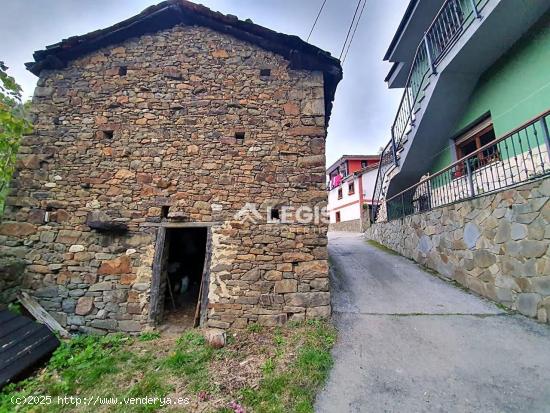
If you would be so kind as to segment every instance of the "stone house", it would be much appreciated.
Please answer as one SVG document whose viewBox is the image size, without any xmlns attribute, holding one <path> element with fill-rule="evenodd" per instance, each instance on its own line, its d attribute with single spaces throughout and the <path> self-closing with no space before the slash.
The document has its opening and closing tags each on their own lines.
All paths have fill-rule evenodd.
<svg viewBox="0 0 550 413">
<path fill-rule="evenodd" d="M 90 332 L 121 331 L 136 332 L 164 322 L 240 329 L 253 322 L 270 325 L 330 315 L 326 233 L 328 224 L 322 219 L 296 220 L 291 212 L 302 207 L 317 211 L 326 205 L 325 170 L 325 136 L 336 88 L 343 75 L 338 59 L 294 36 L 285 35 L 184 0 L 170 0 L 151 7 L 136 16 L 108 28 L 65 40 L 35 53 L 27 68 L 39 78 L 33 101 L 35 130 L 21 145 L 17 169 L 0 227 L 1 255 L 21 258 L 26 264 L 20 284 L 69 330 Z"/>
</svg>

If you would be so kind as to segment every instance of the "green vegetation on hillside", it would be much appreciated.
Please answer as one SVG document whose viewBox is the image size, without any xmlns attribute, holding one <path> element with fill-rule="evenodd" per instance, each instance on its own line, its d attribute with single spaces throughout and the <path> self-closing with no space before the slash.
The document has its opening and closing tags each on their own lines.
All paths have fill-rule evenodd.
<svg viewBox="0 0 550 413">
<path fill-rule="evenodd" d="M 17 151 L 19 147 L 20 141 L 23 135 L 31 132 L 32 128 L 27 115 L 27 105 L 21 104 L 21 87 L 16 83 L 15 79 L 7 74 L 7 68 L 1 60 L 0 62 L 0 215 L 3 210 L 4 200 L 6 195 L 9 182 L 14 171 Z"/>
<path fill-rule="evenodd" d="M 255 325 L 246 331 L 228 332 L 226 346 L 220 349 L 210 347 L 199 330 L 189 330 L 180 337 L 164 337 L 156 333 L 144 333 L 136 338 L 119 334 L 104 336 L 79 336 L 63 342 L 46 365 L 34 376 L 26 380 L 6 386 L 0 393 L 0 412 L 93 412 L 100 411 L 119 412 L 192 411 L 219 412 L 312 412 L 316 393 L 324 382 L 332 365 L 331 349 L 337 337 L 334 328 L 327 322 L 314 320 L 304 323 L 293 323 L 281 328 L 268 328 Z M 69 396 L 79 397 L 81 404 L 70 403 Z M 14 404 L 25 400 L 33 400 L 41 403 Z"/>
</svg>

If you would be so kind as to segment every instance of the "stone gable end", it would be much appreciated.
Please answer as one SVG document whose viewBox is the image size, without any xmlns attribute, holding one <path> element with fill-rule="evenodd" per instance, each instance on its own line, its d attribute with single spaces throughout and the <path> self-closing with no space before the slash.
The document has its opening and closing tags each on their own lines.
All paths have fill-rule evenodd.
<svg viewBox="0 0 550 413">
<path fill-rule="evenodd" d="M 265 214 L 267 206 L 325 207 L 325 108 L 322 72 L 289 69 L 285 58 L 205 27 L 179 26 L 109 46 L 69 62 L 65 69 L 42 71 L 34 97 L 35 131 L 23 141 L 5 215 L 0 227 L 1 254 L 18 256 L 27 262 L 21 285 L 68 329 L 91 332 L 140 331 L 150 324 L 151 284 L 158 226 L 176 222 L 208 223 L 210 234 L 209 280 L 206 325 L 217 327 L 243 327 L 253 322 L 271 325 L 330 314 L 325 223 L 268 223 Z M 254 203 L 263 215 L 259 223 L 243 222 L 234 215 L 247 203 Z M 90 223 L 91 212 L 96 219 L 112 220 L 121 231 L 101 231 Z"/>
</svg>

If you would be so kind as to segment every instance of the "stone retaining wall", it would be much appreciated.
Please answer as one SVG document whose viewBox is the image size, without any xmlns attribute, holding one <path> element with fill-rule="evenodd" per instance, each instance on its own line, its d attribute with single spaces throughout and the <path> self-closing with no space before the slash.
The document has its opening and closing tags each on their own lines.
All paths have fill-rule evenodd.
<svg viewBox="0 0 550 413">
<path fill-rule="evenodd" d="M 355 219 L 357 220 L 353 220 L 335 223 L 330 223 L 329 226 L 329 231 L 333 231 L 338 232 L 338 231 L 349 232 L 361 232 L 361 219 Z"/>
<path fill-rule="evenodd" d="M 454 280 L 474 291 L 542 322 L 550 322 L 550 177 L 496 193 L 439 208 L 426 213 L 417 214 L 385 223 L 378 223 L 366 230 L 366 237 L 375 240 L 409 258 Z"/>
</svg>

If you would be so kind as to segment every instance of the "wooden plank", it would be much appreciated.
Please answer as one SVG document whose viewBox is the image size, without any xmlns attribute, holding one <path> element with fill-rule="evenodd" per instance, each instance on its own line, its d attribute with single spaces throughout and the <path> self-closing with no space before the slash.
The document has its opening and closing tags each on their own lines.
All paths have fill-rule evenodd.
<svg viewBox="0 0 550 413">
<path fill-rule="evenodd" d="M 163 264 L 166 236 L 166 227 L 158 227 L 157 233 L 154 258 L 153 262 L 150 298 L 150 304 L 149 319 L 151 324 L 155 325 L 158 320 L 160 300 L 159 294 L 163 268 Z"/>
<path fill-rule="evenodd" d="M 195 315 L 195 326 L 199 325 L 203 327 L 206 323 L 207 313 L 208 298 L 208 294 L 210 279 L 210 270 L 212 250 L 212 231 L 209 227 L 207 230 L 206 251 L 201 282 L 201 287 L 199 295 L 198 306 L 200 306 L 200 310 Z"/>
<path fill-rule="evenodd" d="M 143 222 L 139 224 L 142 227 L 153 227 L 174 228 L 188 228 L 220 226 L 224 223 L 220 221 L 213 221 L 211 222 Z"/>
<path fill-rule="evenodd" d="M 199 287 L 198 298 L 196 304 L 195 312 L 194 316 L 193 327 L 197 327 L 199 325 L 200 321 L 200 316 L 201 300 L 204 282 L 203 283 L 204 273 L 204 269 L 201 275 L 200 288 Z"/>
<path fill-rule="evenodd" d="M 25 292 L 20 292 L 17 296 L 18 299 L 25 308 L 34 316 L 36 320 L 46 325 L 51 331 L 56 332 L 63 338 L 69 338 L 71 337 L 67 330 L 64 329 L 42 306 Z"/>
</svg>

